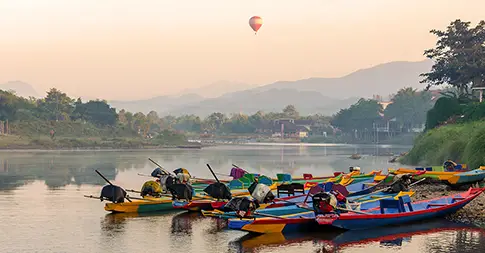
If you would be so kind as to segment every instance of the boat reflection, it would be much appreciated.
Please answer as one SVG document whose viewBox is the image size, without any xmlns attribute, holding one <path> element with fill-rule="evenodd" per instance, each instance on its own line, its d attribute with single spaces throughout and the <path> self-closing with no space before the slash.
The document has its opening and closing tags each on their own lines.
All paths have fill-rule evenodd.
<svg viewBox="0 0 485 253">
<path fill-rule="evenodd" d="M 104 219 L 101 222 L 101 227 L 102 231 L 109 232 L 114 232 L 123 230 L 124 226 L 131 220 L 138 218 L 158 217 L 162 218 L 173 215 L 175 212 L 179 212 L 177 209 L 172 211 L 155 212 L 145 213 L 110 213 L 106 214 Z"/>
<path fill-rule="evenodd" d="M 463 251 L 463 249 L 473 249 L 474 252 L 485 252 L 485 230 L 478 227 L 449 221 L 442 219 L 436 219 L 428 222 L 409 224 L 401 226 L 352 231 L 339 231 L 313 234 L 294 234 L 286 235 L 278 233 L 255 236 L 248 234 L 230 243 L 231 248 L 238 249 L 238 252 L 257 252 L 264 248 L 277 248 L 284 245 L 284 246 L 308 243 L 309 251 L 318 252 L 339 252 L 356 247 L 362 248 L 365 245 L 378 243 L 379 247 L 394 248 L 400 249 L 407 244 L 412 243 L 413 237 L 426 235 L 425 246 L 424 252 L 473 252 L 471 251 Z M 451 243 L 443 244 L 443 239 L 445 235 Z"/>
<path fill-rule="evenodd" d="M 188 235 L 192 234 L 193 227 L 193 223 L 200 219 L 202 217 L 200 213 L 196 212 L 183 212 L 174 216 L 173 216 L 172 220 L 171 229 L 171 235 L 184 234 Z"/>
</svg>

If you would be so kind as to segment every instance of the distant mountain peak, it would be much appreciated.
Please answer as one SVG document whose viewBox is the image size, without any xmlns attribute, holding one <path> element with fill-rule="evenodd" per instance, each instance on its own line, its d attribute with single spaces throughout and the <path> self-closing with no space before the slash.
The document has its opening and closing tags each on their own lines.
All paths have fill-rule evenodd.
<svg viewBox="0 0 485 253">
<path fill-rule="evenodd" d="M 215 98 L 223 95 L 229 93 L 245 90 L 256 87 L 258 85 L 253 85 L 242 82 L 236 81 L 220 80 L 198 88 L 189 89 L 185 89 L 177 95 L 182 95 L 188 93 L 193 93 L 206 98 Z"/>
<path fill-rule="evenodd" d="M 14 80 L 16 81 L 11 81 L 1 84 L 0 85 L 0 89 L 3 90 L 10 90 L 15 91 L 15 93 L 19 96 L 21 96 L 27 98 L 31 96 L 34 97 L 39 97 L 39 93 L 29 84 L 25 82 L 18 80 Z"/>
</svg>

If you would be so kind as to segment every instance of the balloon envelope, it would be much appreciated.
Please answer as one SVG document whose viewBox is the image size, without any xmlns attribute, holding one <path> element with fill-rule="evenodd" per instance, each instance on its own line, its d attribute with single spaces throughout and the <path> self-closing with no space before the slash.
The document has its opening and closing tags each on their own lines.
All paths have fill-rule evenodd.
<svg viewBox="0 0 485 253">
<path fill-rule="evenodd" d="M 259 30 L 263 23 L 262 18 L 258 16 L 254 16 L 250 18 L 249 23 L 250 27 L 256 32 Z"/>
</svg>

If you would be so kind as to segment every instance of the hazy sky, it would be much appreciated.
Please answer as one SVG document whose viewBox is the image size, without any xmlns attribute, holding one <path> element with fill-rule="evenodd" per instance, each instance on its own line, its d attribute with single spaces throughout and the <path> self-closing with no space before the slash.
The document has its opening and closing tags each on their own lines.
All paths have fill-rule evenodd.
<svg viewBox="0 0 485 253">
<path fill-rule="evenodd" d="M 485 1 L 480 0 L 291 0 L 156 0 L 0 0 L 0 84 L 12 80 L 20 80 L 30 83 L 40 92 L 54 86 L 74 96 L 86 96 L 110 99 L 134 99 L 179 92 L 184 89 L 199 87 L 220 80 L 240 81 L 253 84 L 265 84 L 280 80 L 293 80 L 311 77 L 337 77 L 359 69 L 390 61 L 403 60 L 415 61 L 424 59 L 423 50 L 433 46 L 436 38 L 428 32 L 434 28 L 443 29 L 453 20 L 458 18 L 475 23 L 484 17 Z M 247 21 L 253 15 L 262 16 L 264 24 L 256 37 Z"/>
</svg>

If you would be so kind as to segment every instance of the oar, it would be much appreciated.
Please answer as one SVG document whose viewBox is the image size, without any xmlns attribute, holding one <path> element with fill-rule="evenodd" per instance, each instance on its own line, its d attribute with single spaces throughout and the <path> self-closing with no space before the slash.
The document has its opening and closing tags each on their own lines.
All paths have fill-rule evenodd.
<svg viewBox="0 0 485 253">
<path fill-rule="evenodd" d="M 352 200 L 355 201 L 363 198 L 374 194 L 377 193 L 385 191 L 392 188 L 391 187 L 391 186 L 384 188 L 380 190 L 367 194 L 361 196 L 357 198 L 356 198 Z M 425 178 L 422 179 L 417 181 L 409 185 L 409 187 L 411 187 L 427 179 Z"/>
<path fill-rule="evenodd" d="M 256 212 L 253 212 L 253 214 L 258 215 L 265 217 L 275 218 L 280 219 L 286 219 L 288 218 L 273 215 Z"/>
<path fill-rule="evenodd" d="M 114 185 L 105 177 L 97 170 L 94 171 L 100 176 L 108 183 L 112 186 L 116 186 Z M 132 202 L 128 196 L 125 196 L 126 199 L 130 202 Z"/>
<path fill-rule="evenodd" d="M 208 164 L 206 164 L 213 176 L 216 180 L 219 184 L 220 182 L 219 180 L 213 171 L 210 165 Z"/>
<path fill-rule="evenodd" d="M 344 211 L 352 212 L 360 214 L 370 215 L 370 213 L 363 212 L 355 210 L 348 209 L 339 207 L 336 207 L 336 209 Z"/>
<path fill-rule="evenodd" d="M 150 158 L 148 158 L 149 160 L 150 161 L 156 165 L 164 172 L 168 175 L 170 175 L 170 172 L 166 171 L 162 166 Z"/>
<path fill-rule="evenodd" d="M 97 170 L 95 170 L 96 173 L 103 178 L 106 182 L 112 186 L 115 186 L 105 177 Z"/>
</svg>

